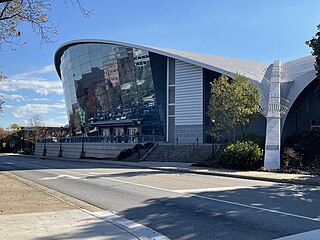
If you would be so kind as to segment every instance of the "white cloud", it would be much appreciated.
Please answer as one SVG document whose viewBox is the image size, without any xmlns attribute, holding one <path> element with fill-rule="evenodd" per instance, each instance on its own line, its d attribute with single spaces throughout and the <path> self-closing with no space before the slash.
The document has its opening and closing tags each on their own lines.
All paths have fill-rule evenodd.
<svg viewBox="0 0 320 240">
<path fill-rule="evenodd" d="M 30 98 L 17 94 L 8 94 L 0 93 L 0 96 L 5 100 L 13 100 L 17 102 L 28 101 L 50 101 L 50 99 L 46 98 Z"/>
<path fill-rule="evenodd" d="M 62 120 L 57 120 L 57 118 L 51 118 L 44 121 L 44 123 L 45 126 L 65 126 L 67 124 L 67 120 L 66 119 Z"/>
<path fill-rule="evenodd" d="M 31 101 L 50 101 L 50 99 L 46 98 L 32 98 L 28 99 L 28 102 L 30 100 Z"/>
<path fill-rule="evenodd" d="M 66 121 L 67 118 L 66 113 L 64 113 L 65 115 L 54 118 L 57 119 L 65 119 Z"/>
<path fill-rule="evenodd" d="M 36 70 L 27 72 L 13 75 L 6 78 L 4 82 L 2 82 L 0 86 L 0 90 L 8 92 L 15 92 L 23 89 L 32 90 L 37 93 L 41 95 L 47 95 L 51 93 L 56 94 L 63 94 L 62 83 L 60 80 L 55 80 L 53 81 L 38 75 L 50 73 L 54 71 L 54 65 L 49 65 Z"/>
<path fill-rule="evenodd" d="M 20 106 L 16 107 L 14 111 L 11 113 L 17 118 L 23 118 L 29 116 L 31 116 L 35 114 L 39 114 L 40 115 L 48 113 L 54 110 L 61 109 L 65 109 L 65 104 L 57 103 L 55 104 L 27 104 Z"/>
<path fill-rule="evenodd" d="M 5 103 L 2 107 L 5 109 L 9 109 L 16 108 L 14 106 L 6 104 Z"/>
<path fill-rule="evenodd" d="M 53 64 L 52 65 L 48 65 L 43 67 L 39 69 L 34 70 L 22 73 L 19 73 L 11 76 L 14 78 L 24 78 L 28 76 L 31 76 L 43 74 L 53 72 L 55 71 L 55 68 Z"/>
<path fill-rule="evenodd" d="M 25 101 L 26 100 L 24 96 L 17 94 L 8 94 L 0 93 L 0 94 L 4 100 L 8 99 L 11 100 L 15 100 L 17 102 Z"/>
<path fill-rule="evenodd" d="M 0 90 L 8 92 L 15 92 L 15 91 L 23 89 L 32 90 L 37 93 L 41 95 L 47 95 L 51 93 L 58 94 L 63 94 L 62 84 L 61 81 L 47 81 L 46 79 L 42 78 L 17 79 L 13 79 L 9 76 L 0 86 Z"/>
</svg>

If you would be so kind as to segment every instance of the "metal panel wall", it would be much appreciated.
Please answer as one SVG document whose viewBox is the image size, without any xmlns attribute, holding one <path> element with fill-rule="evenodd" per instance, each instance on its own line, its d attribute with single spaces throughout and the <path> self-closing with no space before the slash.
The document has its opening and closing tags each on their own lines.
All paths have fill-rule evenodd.
<svg viewBox="0 0 320 240">
<path fill-rule="evenodd" d="M 180 143 L 185 143 L 189 144 L 197 141 L 202 144 L 203 140 L 203 68 L 178 60 L 176 60 L 175 63 L 175 138 L 178 138 Z"/>
<path fill-rule="evenodd" d="M 202 72 L 202 68 L 191 64 L 176 60 L 175 77 L 175 101 L 176 105 L 175 110 L 176 119 L 175 121 L 175 125 L 203 125 L 203 95 Z"/>
</svg>

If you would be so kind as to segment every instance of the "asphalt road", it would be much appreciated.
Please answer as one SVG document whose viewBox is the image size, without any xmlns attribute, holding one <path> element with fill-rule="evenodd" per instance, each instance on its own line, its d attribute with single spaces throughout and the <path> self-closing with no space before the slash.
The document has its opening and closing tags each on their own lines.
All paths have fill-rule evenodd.
<svg viewBox="0 0 320 240">
<path fill-rule="evenodd" d="M 46 160 L 14 156 L 0 156 L 0 169 L 8 171 L 22 177 L 75 197 L 139 223 L 154 229 L 172 239 L 273 239 L 313 230 L 320 228 L 320 187 L 286 184 L 213 176 L 168 172 L 163 171 L 94 163 Z"/>
</svg>

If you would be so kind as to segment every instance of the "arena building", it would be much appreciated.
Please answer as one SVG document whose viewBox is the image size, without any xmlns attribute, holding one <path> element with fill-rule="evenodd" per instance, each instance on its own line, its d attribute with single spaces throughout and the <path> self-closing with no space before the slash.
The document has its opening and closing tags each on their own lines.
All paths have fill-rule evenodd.
<svg viewBox="0 0 320 240">
<path fill-rule="evenodd" d="M 57 72 L 62 81 L 70 129 L 74 134 L 83 133 L 110 136 L 128 136 L 128 140 L 133 139 L 135 135 L 154 136 L 163 141 L 171 143 L 176 141 L 180 143 L 191 144 L 196 141 L 200 143 L 208 143 L 212 141 L 209 131 L 211 127 L 211 121 L 207 115 L 207 111 L 210 95 L 210 82 L 222 74 L 232 78 L 238 73 L 245 76 L 259 87 L 262 96 L 260 104 L 261 114 L 260 118 L 251 123 L 248 130 L 257 134 L 266 136 L 265 156 L 265 168 L 279 168 L 280 158 L 280 146 L 287 136 L 303 130 L 320 130 L 320 98 L 313 90 L 317 84 L 314 65 L 315 61 L 314 57 L 309 56 L 283 63 L 279 61 L 268 63 L 236 59 L 155 47 L 139 45 L 109 40 L 93 40 L 89 39 L 68 42 L 59 47 L 55 54 L 54 61 Z"/>
</svg>

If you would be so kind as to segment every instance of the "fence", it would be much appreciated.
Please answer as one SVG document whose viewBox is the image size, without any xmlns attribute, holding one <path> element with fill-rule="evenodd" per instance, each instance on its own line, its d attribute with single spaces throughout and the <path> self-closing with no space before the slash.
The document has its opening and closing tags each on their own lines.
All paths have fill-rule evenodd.
<svg viewBox="0 0 320 240">
<path fill-rule="evenodd" d="M 77 136 L 58 138 L 53 137 L 51 138 L 41 139 L 37 142 L 43 143 L 45 142 L 49 143 L 51 142 L 72 143 L 137 143 L 152 142 L 156 142 L 163 141 L 165 140 L 164 136 L 160 135 L 125 135 L 119 136 L 111 135 L 109 136 Z"/>
</svg>

